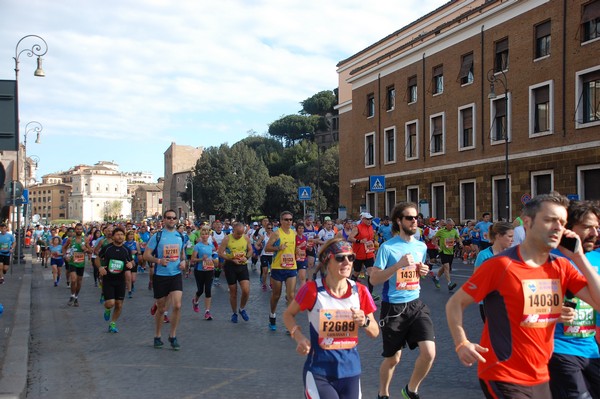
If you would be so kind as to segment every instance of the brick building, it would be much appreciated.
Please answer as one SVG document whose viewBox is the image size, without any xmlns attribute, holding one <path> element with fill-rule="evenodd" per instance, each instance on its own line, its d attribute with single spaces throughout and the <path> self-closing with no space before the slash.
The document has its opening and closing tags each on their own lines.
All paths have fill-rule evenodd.
<svg viewBox="0 0 600 399">
<path fill-rule="evenodd" d="M 340 202 L 354 218 L 363 208 L 378 216 L 388 215 L 396 202 L 407 200 L 417 202 L 425 215 L 440 218 L 451 217 L 461 221 L 477 218 L 482 212 L 491 211 L 494 220 L 507 217 L 511 220 L 518 215 L 522 202 L 530 196 L 554 190 L 583 199 L 600 199 L 600 44 L 600 0 L 453 0 L 338 64 L 339 84 L 340 162 Z M 385 175 L 385 192 L 370 192 L 369 176 Z M 508 154 L 508 194 L 506 188 L 506 155 Z M 506 195 L 510 198 L 507 216 Z"/>
</svg>

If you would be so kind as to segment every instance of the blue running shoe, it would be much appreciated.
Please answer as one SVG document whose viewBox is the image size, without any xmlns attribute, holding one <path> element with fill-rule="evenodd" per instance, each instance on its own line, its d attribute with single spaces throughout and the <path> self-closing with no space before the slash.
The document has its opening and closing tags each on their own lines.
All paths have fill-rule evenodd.
<svg viewBox="0 0 600 399">
<path fill-rule="evenodd" d="M 161 337 L 155 337 L 154 340 L 154 345 L 153 343 L 154 348 L 158 349 L 162 348 L 164 344 L 161 339 Z"/>
<path fill-rule="evenodd" d="M 269 327 L 270 331 L 275 331 L 277 330 L 276 319 L 277 318 L 269 317 Z"/>
<path fill-rule="evenodd" d="M 109 333 L 118 333 L 118 328 L 117 330 L 116 324 L 115 322 L 111 322 L 109 325 L 108 330 Z"/>
<path fill-rule="evenodd" d="M 249 321 L 249 317 L 245 309 L 243 309 L 239 311 L 239 313 L 244 321 Z"/>
<path fill-rule="evenodd" d="M 105 309 L 104 312 L 104 319 L 105 321 L 109 321 L 111 316 L 111 309 Z"/>
<path fill-rule="evenodd" d="M 178 342 L 176 337 L 169 337 L 168 340 L 170 343 L 173 350 L 178 350 L 180 349 L 180 345 Z"/>
<path fill-rule="evenodd" d="M 231 317 L 231 322 L 234 323 L 238 323 L 238 315 L 235 313 L 233 313 Z"/>
</svg>

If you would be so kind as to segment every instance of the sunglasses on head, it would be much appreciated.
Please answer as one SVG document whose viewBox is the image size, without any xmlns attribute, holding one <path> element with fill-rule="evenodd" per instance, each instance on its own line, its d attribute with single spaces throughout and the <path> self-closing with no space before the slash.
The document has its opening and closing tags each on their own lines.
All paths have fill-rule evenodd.
<svg viewBox="0 0 600 399">
<path fill-rule="evenodd" d="M 340 263 L 344 261 L 344 259 L 346 259 L 350 262 L 352 262 L 356 259 L 356 255 L 354 254 L 346 254 L 348 255 L 340 254 L 335 254 L 334 257 L 335 260 Z"/>
</svg>

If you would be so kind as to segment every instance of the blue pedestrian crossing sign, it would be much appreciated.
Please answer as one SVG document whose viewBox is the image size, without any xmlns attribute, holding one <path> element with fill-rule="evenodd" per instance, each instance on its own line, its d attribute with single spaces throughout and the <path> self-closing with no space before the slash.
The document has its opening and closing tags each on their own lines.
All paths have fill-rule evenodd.
<svg viewBox="0 0 600 399">
<path fill-rule="evenodd" d="M 304 187 L 299 187 L 298 192 L 298 196 L 299 200 L 311 200 L 312 196 L 312 190 L 310 186 L 302 186 Z"/>
<path fill-rule="evenodd" d="M 372 175 L 374 176 L 370 176 L 370 182 L 369 186 L 371 192 L 385 192 L 385 176 L 381 175 Z"/>
</svg>

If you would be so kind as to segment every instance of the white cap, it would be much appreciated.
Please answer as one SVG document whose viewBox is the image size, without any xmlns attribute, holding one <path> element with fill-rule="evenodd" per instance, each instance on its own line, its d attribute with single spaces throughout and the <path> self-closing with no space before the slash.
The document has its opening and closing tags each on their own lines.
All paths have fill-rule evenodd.
<svg viewBox="0 0 600 399">
<path fill-rule="evenodd" d="M 360 215 L 361 218 L 371 219 L 374 217 L 368 212 L 362 212 Z"/>
</svg>

